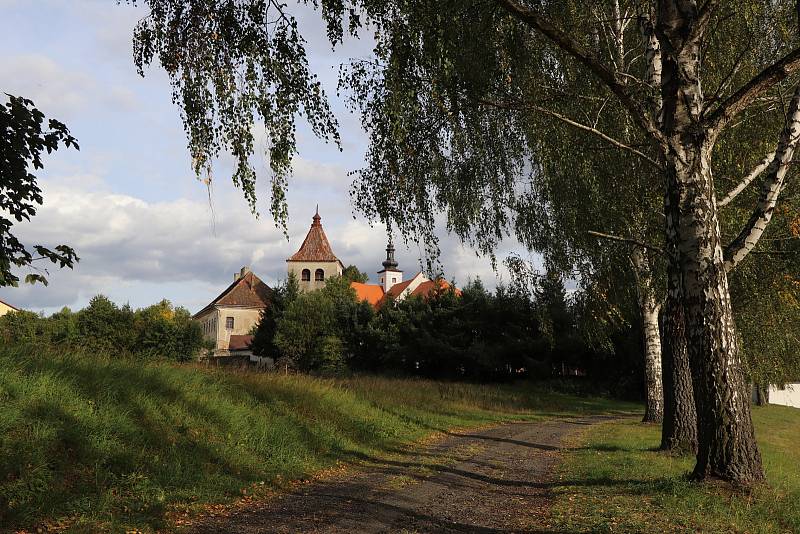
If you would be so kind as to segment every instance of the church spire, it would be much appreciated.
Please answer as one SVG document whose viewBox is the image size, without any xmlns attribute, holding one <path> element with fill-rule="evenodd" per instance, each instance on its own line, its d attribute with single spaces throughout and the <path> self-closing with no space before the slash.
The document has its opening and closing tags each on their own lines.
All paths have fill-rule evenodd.
<svg viewBox="0 0 800 534">
<path fill-rule="evenodd" d="M 312 228 L 315 227 L 320 227 L 321 225 L 321 217 L 319 214 L 318 204 L 317 203 L 315 215 L 312 218 Z"/>
<path fill-rule="evenodd" d="M 388 240 L 388 244 L 386 249 L 387 255 L 386 260 L 382 262 L 384 270 L 396 270 L 399 264 L 395 259 L 395 249 L 393 244 L 391 234 Z"/>
<path fill-rule="evenodd" d="M 386 249 L 386 260 L 382 262 L 383 269 L 378 272 L 379 276 L 379 284 L 383 289 L 384 293 L 388 292 L 393 286 L 402 282 L 403 280 L 403 273 L 398 268 L 398 263 L 395 258 L 395 252 L 390 229 L 388 235 L 388 243 Z"/>
</svg>

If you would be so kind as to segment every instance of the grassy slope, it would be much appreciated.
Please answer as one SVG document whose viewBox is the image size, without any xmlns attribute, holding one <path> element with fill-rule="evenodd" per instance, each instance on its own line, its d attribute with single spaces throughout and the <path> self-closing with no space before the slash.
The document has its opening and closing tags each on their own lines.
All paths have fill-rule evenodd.
<svg viewBox="0 0 800 534">
<path fill-rule="evenodd" d="M 41 354 L 0 348 L 0 528 L 67 524 L 75 531 L 122 530 L 128 526 L 151 530 L 166 526 L 165 515 L 176 510 L 229 501 L 249 490 L 280 487 L 285 481 L 303 477 L 353 456 L 386 454 L 392 447 L 428 436 L 437 430 L 512 419 L 533 418 L 559 413 L 609 413 L 638 408 L 608 401 L 580 399 L 545 392 L 526 386 L 482 386 L 365 377 L 345 380 L 323 380 L 308 377 L 234 373 L 161 363 L 142 363 L 76 355 Z"/>
<path fill-rule="evenodd" d="M 553 512 L 553 520 L 561 527 L 574 531 L 611 532 L 800 532 L 800 410 L 778 406 L 754 407 L 754 420 L 769 484 L 749 492 L 733 492 L 721 485 L 708 486 L 689 482 L 686 478 L 694 463 L 692 458 L 675 458 L 653 451 L 660 441 L 660 428 L 653 426 L 644 426 L 635 421 L 605 423 L 592 428 L 576 444 L 576 448 L 567 455 L 563 470 L 563 485 L 555 489 L 559 497 Z"/>
</svg>

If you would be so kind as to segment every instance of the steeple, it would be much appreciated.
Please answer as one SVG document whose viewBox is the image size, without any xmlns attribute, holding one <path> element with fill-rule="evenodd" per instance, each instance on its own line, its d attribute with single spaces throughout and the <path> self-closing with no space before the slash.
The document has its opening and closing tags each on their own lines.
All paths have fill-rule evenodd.
<svg viewBox="0 0 800 534">
<path fill-rule="evenodd" d="M 378 272 L 380 285 L 383 287 L 384 292 L 386 292 L 394 285 L 402 282 L 403 272 L 397 268 L 398 264 L 395 258 L 395 250 L 390 232 L 386 251 L 387 253 L 386 260 L 382 262 L 383 269 Z"/>
<path fill-rule="evenodd" d="M 386 260 L 382 262 L 384 270 L 396 270 L 399 264 L 395 259 L 395 248 L 394 248 L 391 236 L 389 236 L 388 244 L 386 249 L 387 255 Z"/>
<path fill-rule="evenodd" d="M 310 228 L 298 251 L 287 259 L 289 273 L 294 273 L 298 280 L 301 290 L 308 291 L 325 287 L 325 282 L 330 276 L 343 274 L 343 265 L 333 252 L 321 223 L 318 204 Z"/>
<path fill-rule="evenodd" d="M 312 228 L 315 227 L 321 227 L 321 218 L 319 214 L 318 204 L 317 203 L 315 215 L 312 218 Z"/>
</svg>

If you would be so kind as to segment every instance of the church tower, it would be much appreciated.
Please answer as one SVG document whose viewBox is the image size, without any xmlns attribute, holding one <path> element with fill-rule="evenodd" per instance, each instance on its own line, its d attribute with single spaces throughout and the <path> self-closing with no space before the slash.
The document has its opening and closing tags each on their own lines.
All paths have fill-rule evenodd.
<svg viewBox="0 0 800 534">
<path fill-rule="evenodd" d="M 377 273 L 379 276 L 379 284 L 383 289 L 384 292 L 388 292 L 391 287 L 403 281 L 403 272 L 397 268 L 399 263 L 395 260 L 395 249 L 390 235 L 386 249 L 387 255 L 386 260 L 382 261 L 383 269 Z"/>
<path fill-rule="evenodd" d="M 301 291 L 306 292 L 324 287 L 328 277 L 336 275 L 342 276 L 343 268 L 342 262 L 335 256 L 322 226 L 318 208 L 312 219 L 312 225 L 300 249 L 287 260 L 287 269 L 289 273 L 294 273 L 298 282 Z"/>
</svg>

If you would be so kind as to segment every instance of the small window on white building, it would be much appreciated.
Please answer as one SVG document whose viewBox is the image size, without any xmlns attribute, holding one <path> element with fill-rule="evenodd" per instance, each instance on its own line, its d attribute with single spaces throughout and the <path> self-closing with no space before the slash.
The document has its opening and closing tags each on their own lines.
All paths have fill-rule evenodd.
<svg viewBox="0 0 800 534">
<path fill-rule="evenodd" d="M 396 280 L 397 280 L 394 276 L 391 280 L 392 284 L 396 284 Z"/>
<path fill-rule="evenodd" d="M 234 317 L 226 317 L 226 329 L 228 329 L 232 330 L 234 327 Z"/>
</svg>

